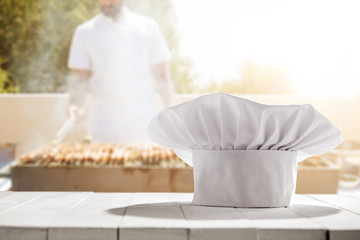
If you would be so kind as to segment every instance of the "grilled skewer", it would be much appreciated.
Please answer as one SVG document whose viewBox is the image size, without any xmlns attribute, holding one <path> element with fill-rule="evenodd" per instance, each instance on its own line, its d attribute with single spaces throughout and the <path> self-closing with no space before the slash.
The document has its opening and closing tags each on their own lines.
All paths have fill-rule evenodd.
<svg viewBox="0 0 360 240">
<path fill-rule="evenodd" d="M 171 167 L 185 166 L 172 150 L 161 147 L 157 145 L 148 143 L 140 144 L 119 145 L 104 143 L 89 143 L 85 144 L 71 143 L 59 143 L 61 144 L 47 146 L 42 149 L 28 153 L 28 154 L 21 156 L 18 164 L 23 165 L 33 165 L 45 167 L 61 167 L 65 166 L 88 167 L 111 166 L 138 167 L 142 165 L 150 166 Z"/>
</svg>

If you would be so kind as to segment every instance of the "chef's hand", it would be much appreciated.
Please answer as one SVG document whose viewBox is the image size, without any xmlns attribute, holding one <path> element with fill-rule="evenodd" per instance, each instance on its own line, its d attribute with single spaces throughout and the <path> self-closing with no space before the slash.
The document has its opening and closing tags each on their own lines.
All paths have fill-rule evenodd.
<svg viewBox="0 0 360 240">
<path fill-rule="evenodd" d="M 68 108 L 68 114 L 69 116 L 74 115 L 76 116 L 76 121 L 79 122 L 84 119 L 85 115 L 85 109 L 72 104 Z"/>
</svg>

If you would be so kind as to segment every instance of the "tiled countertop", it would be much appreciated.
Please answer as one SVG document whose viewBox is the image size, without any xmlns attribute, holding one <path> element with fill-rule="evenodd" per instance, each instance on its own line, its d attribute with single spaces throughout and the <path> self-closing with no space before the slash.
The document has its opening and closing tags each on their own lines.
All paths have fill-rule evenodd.
<svg viewBox="0 0 360 240">
<path fill-rule="evenodd" d="M 296 195 L 291 206 L 287 208 L 224 208 L 195 206 L 191 204 L 192 194 L 184 193 L 103 193 L 81 192 L 0 192 L 0 240 L 46 240 L 75 239 L 100 240 L 154 239 L 158 240 L 215 239 L 250 239 L 254 240 L 289 239 L 337 239 L 341 240 L 360 239 L 360 195 L 354 194 L 344 195 Z"/>
</svg>

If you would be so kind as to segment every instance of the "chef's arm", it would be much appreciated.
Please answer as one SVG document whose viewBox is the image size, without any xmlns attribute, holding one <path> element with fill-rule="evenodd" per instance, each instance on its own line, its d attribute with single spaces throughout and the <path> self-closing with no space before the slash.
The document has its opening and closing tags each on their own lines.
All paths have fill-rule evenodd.
<svg viewBox="0 0 360 240">
<path fill-rule="evenodd" d="M 168 107 L 172 105 L 173 85 L 171 80 L 169 66 L 167 62 L 162 62 L 153 66 L 153 71 L 158 87 L 158 91 L 162 100 L 164 107 Z"/>
<path fill-rule="evenodd" d="M 73 68 L 70 76 L 69 79 L 69 108 L 68 110 L 69 114 L 76 114 L 79 120 L 80 119 L 84 116 L 84 114 L 85 104 L 89 88 L 89 80 L 91 73 L 89 70 L 74 69 Z"/>
</svg>

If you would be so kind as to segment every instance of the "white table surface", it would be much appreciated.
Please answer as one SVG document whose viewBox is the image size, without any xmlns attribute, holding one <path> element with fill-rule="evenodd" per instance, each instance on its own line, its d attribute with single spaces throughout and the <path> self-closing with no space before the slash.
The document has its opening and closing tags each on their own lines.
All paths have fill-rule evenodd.
<svg viewBox="0 0 360 240">
<path fill-rule="evenodd" d="M 147 239 L 165 240 L 179 239 L 183 240 L 192 239 L 219 239 L 223 240 L 228 239 L 277 240 L 302 239 L 343 240 L 360 239 L 360 194 L 324 195 L 295 195 L 291 207 L 285 208 L 224 208 L 195 206 L 191 204 L 192 194 L 186 193 L 102 193 L 80 192 L 0 192 L 0 240 L 68 240 L 73 239 L 100 240 L 132 239 L 136 240 Z"/>
</svg>

